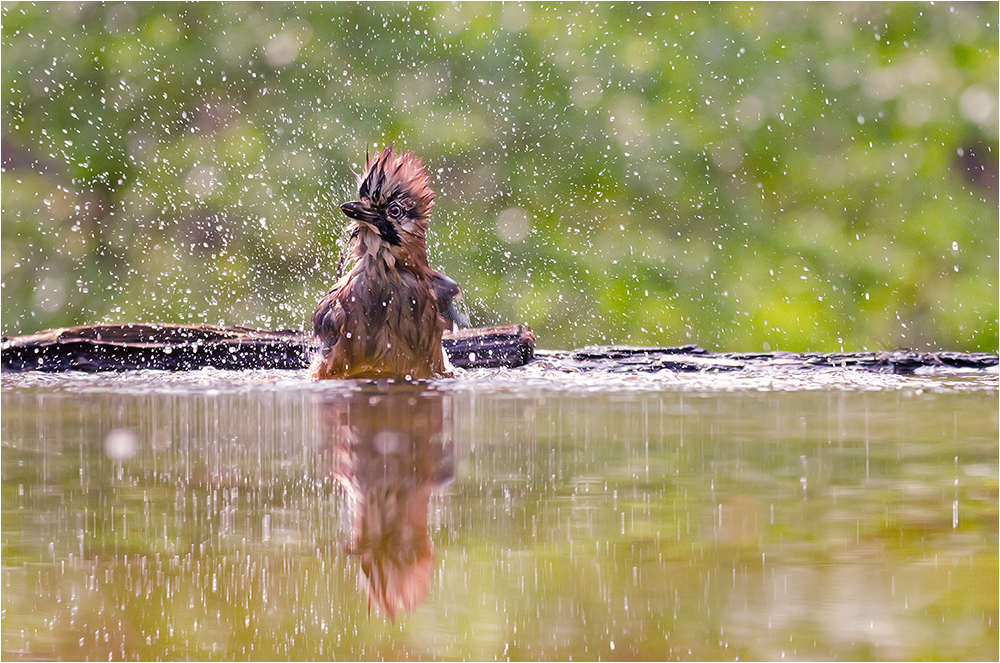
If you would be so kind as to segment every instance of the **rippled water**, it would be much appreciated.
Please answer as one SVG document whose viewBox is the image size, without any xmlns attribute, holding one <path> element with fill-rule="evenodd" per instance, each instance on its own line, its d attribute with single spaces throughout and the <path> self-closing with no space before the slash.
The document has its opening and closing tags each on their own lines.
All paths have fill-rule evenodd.
<svg viewBox="0 0 1000 663">
<path fill-rule="evenodd" d="M 536 366 L 510 371 L 472 371 L 454 379 L 422 384 L 305 383 L 301 372 L 138 372 L 115 375 L 2 375 L 3 507 L 3 658 L 140 659 L 335 659 L 472 658 L 478 659 L 995 658 L 998 646 L 998 376 L 898 377 L 839 370 L 789 373 L 620 375 L 558 372 Z"/>
</svg>

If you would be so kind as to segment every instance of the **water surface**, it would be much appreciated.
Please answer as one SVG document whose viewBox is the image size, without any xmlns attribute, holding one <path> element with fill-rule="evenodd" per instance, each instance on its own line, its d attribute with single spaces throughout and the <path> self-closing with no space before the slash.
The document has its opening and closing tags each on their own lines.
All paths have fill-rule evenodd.
<svg viewBox="0 0 1000 663">
<path fill-rule="evenodd" d="M 3 501 L 2 652 L 5 659 L 612 659 L 995 658 L 998 645 L 998 432 L 997 375 L 897 377 L 841 370 L 743 375 L 566 373 L 536 368 L 470 371 L 457 378 L 415 385 L 342 382 L 310 384 L 297 371 L 86 374 L 4 374 L 2 385 Z"/>
</svg>

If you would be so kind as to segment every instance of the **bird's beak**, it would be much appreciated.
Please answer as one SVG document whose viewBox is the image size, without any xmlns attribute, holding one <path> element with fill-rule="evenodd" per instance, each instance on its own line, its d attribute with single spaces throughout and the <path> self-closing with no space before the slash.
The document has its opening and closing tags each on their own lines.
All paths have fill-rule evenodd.
<svg viewBox="0 0 1000 663">
<path fill-rule="evenodd" d="M 371 223 L 375 221 L 375 215 L 370 211 L 360 202 L 354 201 L 344 203 L 340 206 L 341 210 L 350 218 L 360 221 Z"/>
</svg>

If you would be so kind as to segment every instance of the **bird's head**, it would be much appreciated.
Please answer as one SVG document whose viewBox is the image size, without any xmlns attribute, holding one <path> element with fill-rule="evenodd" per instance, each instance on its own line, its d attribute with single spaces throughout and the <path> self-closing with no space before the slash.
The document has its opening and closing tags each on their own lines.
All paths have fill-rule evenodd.
<svg viewBox="0 0 1000 663">
<path fill-rule="evenodd" d="M 421 159 L 409 152 L 395 154 L 391 143 L 381 153 L 367 158 L 363 172 L 357 176 L 359 191 L 359 200 L 342 204 L 340 209 L 353 221 L 356 230 L 368 230 L 376 234 L 391 250 L 398 247 L 406 251 L 426 254 L 425 243 L 427 222 L 435 195 L 431 189 Z"/>
</svg>

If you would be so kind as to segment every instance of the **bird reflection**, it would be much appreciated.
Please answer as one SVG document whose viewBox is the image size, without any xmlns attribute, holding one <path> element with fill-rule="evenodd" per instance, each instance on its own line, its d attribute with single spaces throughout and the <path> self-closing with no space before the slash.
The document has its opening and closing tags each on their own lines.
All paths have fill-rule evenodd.
<svg viewBox="0 0 1000 663">
<path fill-rule="evenodd" d="M 334 477 L 340 485 L 344 519 L 348 532 L 347 554 L 360 559 L 358 583 L 367 596 L 369 611 L 373 604 L 393 622 L 398 612 L 411 612 L 426 597 L 432 576 L 434 559 L 428 527 L 429 500 L 432 492 L 453 480 L 454 468 L 450 435 L 445 426 L 445 397 L 419 384 L 372 384 L 348 395 L 330 395 L 323 405 L 323 419 L 329 428 Z"/>
</svg>

